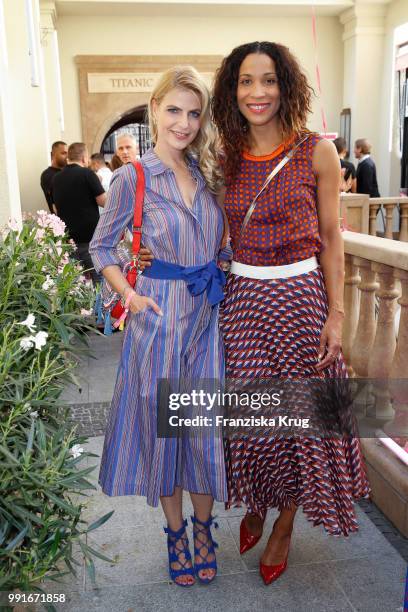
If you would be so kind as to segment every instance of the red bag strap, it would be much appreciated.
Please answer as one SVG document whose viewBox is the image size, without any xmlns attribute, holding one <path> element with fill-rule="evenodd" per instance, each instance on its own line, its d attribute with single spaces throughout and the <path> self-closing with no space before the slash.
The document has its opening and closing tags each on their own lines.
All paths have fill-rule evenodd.
<svg viewBox="0 0 408 612">
<path fill-rule="evenodd" d="M 145 190 L 145 177 L 142 165 L 139 161 L 134 161 L 133 165 L 136 171 L 137 178 L 136 183 L 135 204 L 134 209 L 133 232 L 132 251 L 134 261 L 137 259 L 141 246 L 142 228 L 143 205 Z"/>
</svg>

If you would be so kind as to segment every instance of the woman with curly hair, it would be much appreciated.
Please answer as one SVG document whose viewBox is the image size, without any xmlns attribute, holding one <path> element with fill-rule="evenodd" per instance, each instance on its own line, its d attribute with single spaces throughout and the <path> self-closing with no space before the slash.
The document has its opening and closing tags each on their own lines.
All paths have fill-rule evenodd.
<svg viewBox="0 0 408 612">
<path fill-rule="evenodd" d="M 211 512 L 214 500 L 225 501 L 227 497 L 223 441 L 213 430 L 190 435 L 180 429 L 171 437 L 158 437 L 159 381 L 165 379 L 171 385 L 195 380 L 223 378 L 224 372 L 224 353 L 218 327 L 218 304 L 223 297 L 222 286 L 226 279 L 216 264 L 224 233 L 223 215 L 214 195 L 222 178 L 215 154 L 215 135 L 210 119 L 210 97 L 208 87 L 193 67 L 183 66 L 170 69 L 162 75 L 151 95 L 149 106 L 149 119 L 153 146 L 141 158 L 146 188 L 144 193 L 142 235 L 143 244 L 155 254 L 155 262 L 138 278 L 135 290 L 130 286 L 119 265 L 116 248 L 126 228 L 132 231 L 137 174 L 133 164 L 123 165 L 113 176 L 106 207 L 95 232 L 90 249 L 96 269 L 103 274 L 112 288 L 122 296 L 126 307 L 130 310 L 104 444 L 99 480 L 103 490 L 108 496 L 129 495 L 145 495 L 148 505 L 157 506 L 160 501 L 168 523 L 166 527 L 170 578 L 179 586 L 190 587 L 197 579 L 204 583 L 213 582 L 217 569 L 215 551 L 210 529 L 213 522 Z M 194 558 L 190 552 L 182 504 L 183 489 L 189 492 L 194 510 L 193 522 Z"/>
<path fill-rule="evenodd" d="M 213 117 L 222 139 L 226 187 L 225 204 L 234 256 L 227 284 L 222 319 L 226 356 L 226 374 L 228 378 L 250 381 L 275 378 L 341 378 L 347 375 L 341 352 L 343 309 L 344 255 L 339 223 L 339 161 L 334 144 L 305 129 L 311 105 L 311 89 L 295 58 L 285 46 L 269 42 L 254 42 L 237 47 L 223 61 L 216 78 L 213 101 Z M 322 524 L 329 534 L 345 535 L 357 529 L 352 499 L 368 495 L 368 488 L 358 439 L 344 435 L 333 439 L 277 433 L 231 438 L 227 443 L 227 474 L 230 506 L 244 503 L 248 509 L 240 528 L 241 554 L 253 547 L 261 537 L 267 510 L 276 507 L 280 511 L 260 561 L 260 572 L 266 584 L 278 578 L 286 568 L 296 510 L 300 506 L 313 525 Z M 294 155 L 276 174 L 267 186 L 259 193 L 268 176 L 288 155 Z M 246 216 L 250 206 L 253 216 Z"/>
</svg>

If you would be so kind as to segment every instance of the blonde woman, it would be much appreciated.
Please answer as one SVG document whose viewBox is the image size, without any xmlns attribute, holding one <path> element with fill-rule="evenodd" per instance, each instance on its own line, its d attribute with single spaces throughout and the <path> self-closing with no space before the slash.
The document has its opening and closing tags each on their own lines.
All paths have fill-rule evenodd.
<svg viewBox="0 0 408 612">
<path fill-rule="evenodd" d="M 227 496 L 222 438 L 215 435 L 183 435 L 171 438 L 157 438 L 158 380 L 219 379 L 223 376 L 224 362 L 223 349 L 218 328 L 218 303 L 222 298 L 223 274 L 216 264 L 223 237 L 223 216 L 214 196 L 221 182 L 215 155 L 215 142 L 209 116 L 209 90 L 193 67 L 175 67 L 164 74 L 153 92 L 148 106 L 153 147 L 141 157 L 146 181 L 143 215 L 143 243 L 154 255 L 153 265 L 140 276 L 135 291 L 129 286 L 118 265 L 114 250 L 127 226 L 131 230 L 135 192 L 136 173 L 132 164 L 125 165 L 113 177 L 104 214 L 101 218 L 90 247 L 95 267 L 128 303 L 132 314 L 126 328 L 117 379 L 106 433 L 99 480 L 104 492 L 109 495 L 143 495 L 149 505 L 157 506 L 160 499 L 167 521 L 170 578 L 183 587 L 192 586 L 196 578 L 207 584 L 215 578 L 217 568 L 210 528 L 213 522 L 211 514 L 214 499 L 225 501 Z M 193 506 L 194 559 L 191 558 L 182 509 L 182 489 L 189 491 Z"/>
</svg>

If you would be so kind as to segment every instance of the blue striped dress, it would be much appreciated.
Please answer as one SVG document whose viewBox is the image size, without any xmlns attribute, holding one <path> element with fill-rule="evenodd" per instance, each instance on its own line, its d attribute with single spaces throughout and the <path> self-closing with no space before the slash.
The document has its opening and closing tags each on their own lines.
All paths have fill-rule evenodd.
<svg viewBox="0 0 408 612">
<path fill-rule="evenodd" d="M 157 506 L 161 495 L 173 495 L 175 485 L 194 493 L 209 494 L 219 501 L 227 500 L 223 439 L 204 431 L 175 438 L 157 438 L 157 380 L 162 379 L 180 380 L 224 379 L 224 358 L 222 341 L 218 327 L 218 306 L 210 307 L 205 293 L 194 297 L 190 294 L 184 281 L 151 279 L 141 275 L 137 282 L 137 292 L 154 299 L 165 314 L 162 318 L 149 309 L 137 314 L 130 314 L 125 330 L 123 345 L 105 438 L 99 480 L 104 492 L 109 495 L 146 495 L 148 505 Z M 186 206 L 177 185 L 174 174 L 151 149 L 141 158 L 146 180 L 143 216 L 143 243 L 159 259 L 187 266 L 201 265 L 217 258 L 223 236 L 223 215 L 213 195 L 209 192 L 196 162 L 190 159 L 190 171 L 197 184 L 192 210 Z M 96 270 L 101 271 L 106 266 L 119 263 L 114 251 L 126 227 L 132 229 L 136 175 L 134 167 L 128 163 L 113 175 L 106 205 L 90 246 L 90 251 Z"/>
</svg>

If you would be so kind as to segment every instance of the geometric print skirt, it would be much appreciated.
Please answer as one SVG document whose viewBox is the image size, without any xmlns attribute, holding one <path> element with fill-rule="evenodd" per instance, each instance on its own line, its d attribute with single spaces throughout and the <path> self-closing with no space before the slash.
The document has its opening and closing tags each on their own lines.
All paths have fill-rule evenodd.
<svg viewBox="0 0 408 612">
<path fill-rule="evenodd" d="M 301 507 L 307 518 L 315 525 L 321 524 L 330 535 L 346 535 L 358 529 L 353 500 L 369 496 L 370 491 L 358 437 L 346 435 L 332 437 L 271 435 L 246 435 L 238 439 L 233 438 L 226 440 L 226 455 L 228 494 L 227 507 L 245 505 L 250 513 L 264 518 L 269 508 L 285 509 L 295 506 Z M 318 354 L 321 331 L 327 318 L 327 296 L 322 271 L 318 268 L 310 272 L 293 277 L 261 280 L 229 274 L 221 315 L 221 327 L 223 332 L 226 356 L 226 379 L 245 379 L 249 381 L 281 377 L 288 378 L 344 378 L 348 374 L 341 354 L 331 366 L 320 372 L 315 369 Z"/>
</svg>

